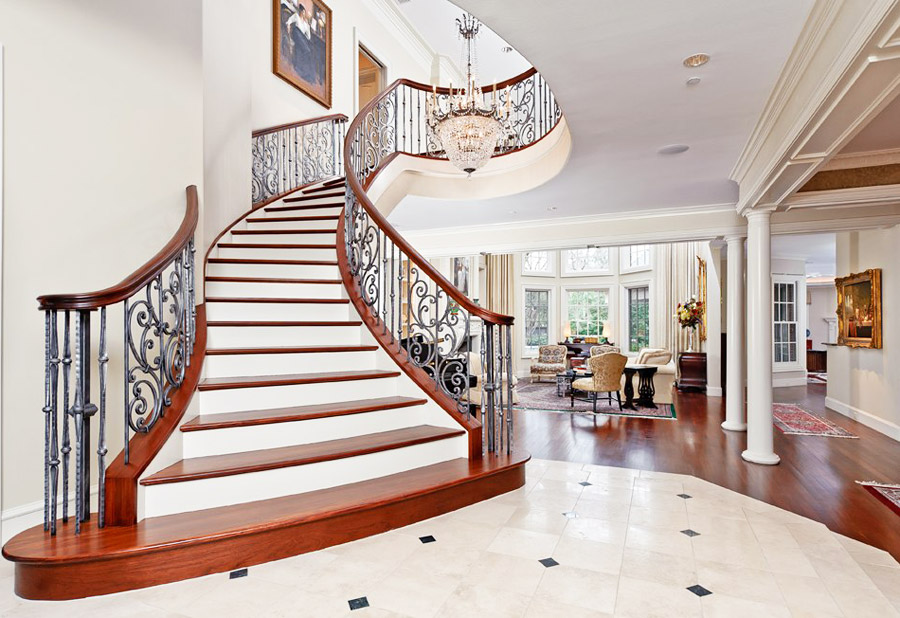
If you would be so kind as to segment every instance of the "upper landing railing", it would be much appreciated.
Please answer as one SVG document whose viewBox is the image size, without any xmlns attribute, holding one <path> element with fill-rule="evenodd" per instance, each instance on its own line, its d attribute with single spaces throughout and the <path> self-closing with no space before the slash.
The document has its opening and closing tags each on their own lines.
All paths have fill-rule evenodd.
<svg viewBox="0 0 900 618">
<path fill-rule="evenodd" d="M 343 157 L 347 187 L 341 252 L 353 284 L 351 294 L 361 301 L 370 327 L 396 361 L 409 370 L 420 384 L 430 385 L 431 397 L 468 427 L 481 426 L 482 443 L 475 450 L 470 443 L 470 457 L 478 457 L 483 453 L 509 452 L 512 446 L 513 354 L 513 318 L 482 309 L 446 279 L 395 230 L 373 204 L 366 191 L 377 174 L 399 154 L 436 159 L 446 159 L 426 123 L 427 98 L 434 96 L 446 106 L 449 90 L 402 79 L 395 82 L 363 108 L 348 128 Z M 496 94 L 502 106 L 510 105 L 510 132 L 498 144 L 500 155 L 530 147 L 552 131 L 562 117 L 554 96 L 541 76 L 533 69 L 503 83 L 482 87 L 486 103 Z M 480 421 L 472 417 L 476 406 L 482 411 Z"/>
</svg>

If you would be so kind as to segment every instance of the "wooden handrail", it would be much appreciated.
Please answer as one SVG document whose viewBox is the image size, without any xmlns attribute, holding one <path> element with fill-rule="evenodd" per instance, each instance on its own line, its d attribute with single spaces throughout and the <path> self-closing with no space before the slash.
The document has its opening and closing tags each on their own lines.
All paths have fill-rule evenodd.
<svg viewBox="0 0 900 618">
<path fill-rule="evenodd" d="M 322 116 L 274 126 L 256 130 L 251 133 L 252 138 L 271 133 L 291 128 L 328 121 L 347 121 L 348 117 L 343 114 L 332 114 L 330 115 Z"/>
<path fill-rule="evenodd" d="M 196 185 L 191 185 L 186 188 L 186 210 L 184 218 L 176 233 L 162 249 L 147 262 L 115 286 L 98 291 L 85 293 L 44 295 L 37 298 L 40 310 L 88 310 L 110 305 L 127 299 L 147 284 L 181 252 L 191 239 L 196 229 L 199 211 L 197 189 Z"/>
</svg>

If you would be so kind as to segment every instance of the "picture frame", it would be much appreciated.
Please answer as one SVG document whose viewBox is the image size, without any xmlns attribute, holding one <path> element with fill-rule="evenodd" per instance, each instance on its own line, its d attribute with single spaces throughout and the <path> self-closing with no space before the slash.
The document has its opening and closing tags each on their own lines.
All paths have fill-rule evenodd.
<svg viewBox="0 0 900 618">
<path fill-rule="evenodd" d="M 882 348 L 882 302 L 881 269 L 868 269 L 868 270 L 835 279 L 837 294 L 838 345 L 859 348 L 867 348 L 878 349 Z"/>
<path fill-rule="evenodd" d="M 698 299 L 702 304 L 703 311 L 700 324 L 698 329 L 699 333 L 700 341 L 707 341 L 707 335 L 707 265 L 706 261 L 698 256 Z"/>
<path fill-rule="evenodd" d="M 470 266 L 468 257 L 454 257 L 451 261 L 452 284 L 462 293 L 467 296 L 469 295 L 470 279 Z"/>
<path fill-rule="evenodd" d="M 332 107 L 332 11 L 322 0 L 273 0 L 273 44 L 272 53 L 274 74 L 328 109 Z"/>
</svg>

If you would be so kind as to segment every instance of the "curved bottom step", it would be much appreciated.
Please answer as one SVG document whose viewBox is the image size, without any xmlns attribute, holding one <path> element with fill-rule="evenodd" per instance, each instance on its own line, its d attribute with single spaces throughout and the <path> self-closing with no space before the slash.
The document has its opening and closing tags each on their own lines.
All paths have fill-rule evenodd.
<svg viewBox="0 0 900 618">
<path fill-rule="evenodd" d="M 308 493 L 181 514 L 145 519 L 134 526 L 97 528 L 95 519 L 84 524 L 80 535 L 74 536 L 74 523 L 60 524 L 54 543 L 47 543 L 47 534 L 40 525 L 16 536 L 3 548 L 3 556 L 15 562 L 15 594 L 28 599 L 65 600 L 147 587 L 259 564 L 340 544 L 427 519 L 521 487 L 525 481 L 525 464 L 531 456 L 521 451 L 508 455 L 487 455 L 480 461 L 457 459 L 368 481 Z"/>
</svg>

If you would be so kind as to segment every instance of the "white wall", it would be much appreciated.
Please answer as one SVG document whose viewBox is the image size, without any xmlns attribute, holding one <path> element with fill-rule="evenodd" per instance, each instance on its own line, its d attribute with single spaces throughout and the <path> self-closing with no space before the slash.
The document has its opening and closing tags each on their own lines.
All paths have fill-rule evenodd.
<svg viewBox="0 0 900 618">
<path fill-rule="evenodd" d="M 812 350 L 826 350 L 825 343 L 834 343 L 828 339 L 828 324 L 825 319 L 834 319 L 837 300 L 836 288 L 832 285 L 822 286 L 813 286 L 807 285 L 808 296 L 811 301 L 807 308 L 807 327 L 810 332 L 809 338 L 812 342 Z"/>
<path fill-rule="evenodd" d="M 202 143 L 201 0 L 46 0 L 42 2 L 0 0 L 0 40 L 5 50 L 4 105 L 6 119 L 4 140 L 3 319 L 2 503 L 4 511 L 42 500 L 43 374 L 43 321 L 35 300 L 39 294 L 89 291 L 115 284 L 156 253 L 177 229 L 185 212 L 185 186 L 203 184 Z M 121 312 L 110 315 L 110 378 L 122 374 Z M 108 433 L 111 456 L 122 450 L 122 406 L 111 408 Z M 121 381 L 111 379 L 110 402 L 122 402 Z"/>
<path fill-rule="evenodd" d="M 897 316 L 900 309 L 900 225 L 889 229 L 838 233 L 837 238 L 836 276 L 840 277 L 872 268 L 882 268 L 883 335 L 883 349 L 865 349 L 831 345 L 828 350 L 828 377 L 826 405 L 900 441 L 900 348 L 900 321 Z"/>
</svg>

